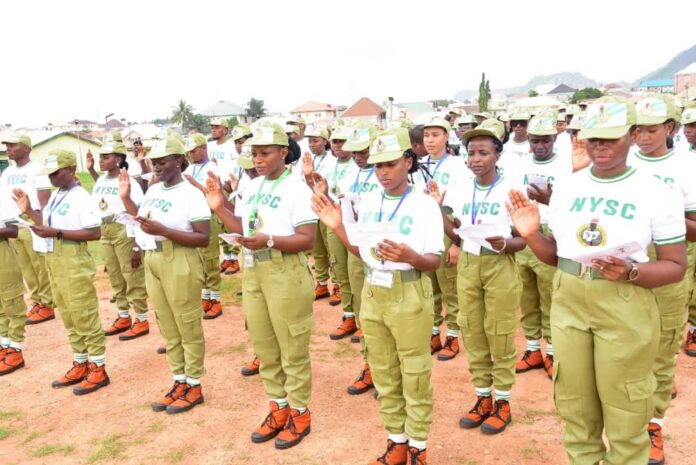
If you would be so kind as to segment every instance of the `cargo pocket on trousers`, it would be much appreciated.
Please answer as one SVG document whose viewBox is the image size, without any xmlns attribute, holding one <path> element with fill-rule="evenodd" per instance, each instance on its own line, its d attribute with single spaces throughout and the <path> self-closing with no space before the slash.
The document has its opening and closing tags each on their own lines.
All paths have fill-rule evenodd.
<svg viewBox="0 0 696 465">
<path fill-rule="evenodd" d="M 633 413 L 644 415 L 644 422 L 647 423 L 653 415 L 652 402 L 652 396 L 657 386 L 657 383 L 652 373 L 646 377 L 639 379 L 626 381 L 625 386 L 628 397 L 631 403 L 633 404 L 630 409 Z"/>
<path fill-rule="evenodd" d="M 683 327 L 686 323 L 686 313 L 682 316 L 672 315 L 660 316 L 661 347 L 669 345 L 675 354 L 679 352 L 679 348 L 682 342 L 682 337 Z"/>
<path fill-rule="evenodd" d="M 183 340 L 190 342 L 202 340 L 203 339 L 202 316 L 203 314 L 199 308 L 195 310 L 182 314 L 183 334 L 181 334 Z"/>
<path fill-rule="evenodd" d="M 514 352 L 514 334 L 517 323 L 517 319 L 508 319 L 504 320 L 500 320 L 496 321 L 495 332 L 495 340 L 493 350 L 494 359 L 501 357 Z"/>
<path fill-rule="evenodd" d="M 296 322 L 287 324 L 290 337 L 288 344 L 288 351 L 287 358 L 292 363 L 297 363 L 309 358 L 309 344 L 311 333 L 314 323 L 312 314 L 309 316 Z"/>
<path fill-rule="evenodd" d="M 556 360 L 554 366 L 553 378 L 554 394 L 554 402 L 558 413 L 561 418 L 570 418 L 582 415 L 583 411 L 583 406 L 582 397 L 578 395 L 567 394 L 562 392 L 562 388 L 558 388 L 564 376 L 560 361 Z"/>
<path fill-rule="evenodd" d="M 430 377 L 432 369 L 432 358 L 429 353 L 424 355 L 404 357 L 402 362 L 403 378 L 403 383 L 404 391 L 410 393 L 410 397 L 418 397 L 418 395 L 427 391 L 430 385 Z"/>
</svg>

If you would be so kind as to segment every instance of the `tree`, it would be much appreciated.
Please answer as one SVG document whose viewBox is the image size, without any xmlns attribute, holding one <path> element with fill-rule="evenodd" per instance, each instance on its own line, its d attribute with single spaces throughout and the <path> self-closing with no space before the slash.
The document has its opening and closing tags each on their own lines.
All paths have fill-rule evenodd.
<svg viewBox="0 0 696 465">
<path fill-rule="evenodd" d="M 436 110 L 440 109 L 441 108 L 445 108 L 455 101 L 447 99 L 446 99 L 437 99 L 429 101 Z"/>
<path fill-rule="evenodd" d="M 485 73 L 483 71 L 481 82 L 479 86 L 479 97 L 478 101 L 479 111 L 483 112 L 488 110 L 488 105 L 491 95 L 490 84 L 489 80 L 486 80 Z"/>
<path fill-rule="evenodd" d="M 191 116 L 190 121 L 187 126 L 188 128 L 193 129 L 197 132 L 202 133 L 208 133 L 210 130 L 210 122 L 209 118 L 201 114 L 197 113 Z"/>
<path fill-rule="evenodd" d="M 534 91 L 533 89 L 528 91 L 528 97 L 538 97 L 539 95 L 539 94 L 535 89 Z"/>
<path fill-rule="evenodd" d="M 601 90 L 594 88 L 587 87 L 589 88 L 584 88 L 576 91 L 571 98 L 571 103 L 575 104 L 581 101 L 589 99 L 594 99 L 602 97 L 604 95 Z"/>
<path fill-rule="evenodd" d="M 266 115 L 267 111 L 264 107 L 264 101 L 256 99 L 252 97 L 247 104 L 246 115 L 253 119 L 257 119 L 262 117 Z"/>
<path fill-rule="evenodd" d="M 183 99 L 180 99 L 177 105 L 172 108 L 172 116 L 170 117 L 170 121 L 181 126 L 182 133 L 184 132 L 186 127 L 188 127 L 193 117 L 193 107 L 185 102 Z"/>
<path fill-rule="evenodd" d="M 229 118 L 227 118 L 226 121 L 227 122 L 230 129 L 231 129 L 238 125 L 239 123 L 238 118 L 235 116 Z"/>
</svg>

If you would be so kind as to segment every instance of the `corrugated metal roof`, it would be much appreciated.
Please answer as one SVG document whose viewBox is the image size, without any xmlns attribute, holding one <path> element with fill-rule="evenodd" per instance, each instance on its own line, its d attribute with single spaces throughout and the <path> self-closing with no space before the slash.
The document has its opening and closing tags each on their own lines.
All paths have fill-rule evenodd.
<svg viewBox="0 0 696 465">
<path fill-rule="evenodd" d="M 200 111 L 200 113 L 206 116 L 210 117 L 233 116 L 237 116 L 246 115 L 246 112 L 244 108 L 234 103 L 228 101 L 220 100 L 220 101 Z"/>
<path fill-rule="evenodd" d="M 387 111 L 379 105 L 373 101 L 366 97 L 363 97 L 345 111 L 341 116 L 346 117 L 379 116 Z"/>
</svg>

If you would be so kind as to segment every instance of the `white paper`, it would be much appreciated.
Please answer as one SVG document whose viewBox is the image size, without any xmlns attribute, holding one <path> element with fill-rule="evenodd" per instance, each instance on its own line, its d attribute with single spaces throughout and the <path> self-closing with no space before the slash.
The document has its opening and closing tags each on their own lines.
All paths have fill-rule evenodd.
<svg viewBox="0 0 696 465">
<path fill-rule="evenodd" d="M 392 289 L 393 288 L 394 278 L 394 271 L 390 270 L 371 270 L 368 278 L 371 285 Z"/>
<path fill-rule="evenodd" d="M 484 240 L 489 237 L 501 236 L 507 239 L 511 234 L 510 227 L 504 223 L 491 223 L 487 224 L 463 225 L 453 231 L 464 240 L 463 250 L 473 254 L 472 250 L 474 246 L 484 247 L 495 252 L 497 252 L 488 241 Z M 468 245 L 471 243 L 475 244 L 472 246 Z"/>
<path fill-rule="evenodd" d="M 240 234 L 236 233 L 222 233 L 218 235 L 220 236 L 219 237 L 228 244 L 235 246 L 241 246 L 240 241 L 239 243 L 239 238 L 244 237 Z"/>
<path fill-rule="evenodd" d="M 398 224 L 395 222 L 386 222 L 382 223 L 356 224 L 345 224 L 346 231 L 350 244 L 357 247 L 366 247 L 371 248 L 376 246 L 385 239 L 394 239 L 398 237 Z"/>
<path fill-rule="evenodd" d="M 125 225 L 127 227 L 131 226 L 132 227 L 139 227 L 140 225 L 133 215 L 131 215 L 125 212 L 121 212 L 123 213 L 119 213 L 115 216 L 115 220 L 117 223 Z"/>
<path fill-rule="evenodd" d="M 358 222 L 356 216 L 357 216 L 359 201 L 359 196 L 354 193 L 345 193 L 340 199 L 340 204 L 342 211 L 342 217 L 344 225 L 354 224 Z"/>
<path fill-rule="evenodd" d="M 528 184 L 531 185 L 533 184 L 542 187 L 546 188 L 548 184 L 548 179 L 546 176 L 540 175 L 530 175 L 528 179 Z"/>
<path fill-rule="evenodd" d="M 141 228 L 135 228 L 135 240 L 139 247 L 143 250 L 156 250 L 156 241 L 154 236 L 148 234 L 143 232 Z"/>
<path fill-rule="evenodd" d="M 33 250 L 39 253 L 48 253 L 53 252 L 53 238 L 49 237 L 50 238 L 43 238 L 37 235 L 33 231 L 31 232 L 32 240 L 32 246 Z"/>
<path fill-rule="evenodd" d="M 589 254 L 579 255 L 571 258 L 571 260 L 588 265 L 592 264 L 593 260 L 605 260 L 609 257 L 612 257 L 624 260 L 631 255 L 641 251 L 642 247 L 636 242 L 631 242 L 621 245 L 603 249 Z"/>
</svg>

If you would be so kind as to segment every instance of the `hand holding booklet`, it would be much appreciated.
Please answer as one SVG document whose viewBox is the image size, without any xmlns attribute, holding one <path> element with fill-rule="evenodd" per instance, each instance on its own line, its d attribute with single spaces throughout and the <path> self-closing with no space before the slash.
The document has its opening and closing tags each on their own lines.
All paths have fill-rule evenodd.
<svg viewBox="0 0 696 465">
<path fill-rule="evenodd" d="M 571 257 L 571 260 L 587 265 L 591 265 L 593 260 L 605 260 L 609 257 L 617 258 L 622 260 L 626 260 L 631 255 L 641 251 L 642 247 L 636 242 L 628 243 L 603 249 L 592 253 Z"/>
<path fill-rule="evenodd" d="M 239 238 L 244 237 L 240 234 L 236 233 L 222 233 L 218 235 L 222 240 L 228 244 L 235 246 L 241 246 L 240 241 L 239 243 Z"/>
<path fill-rule="evenodd" d="M 473 244 L 474 246 L 483 247 L 497 252 L 487 240 L 486 242 L 486 238 L 498 236 L 506 237 L 510 237 L 510 227 L 505 223 L 492 223 L 488 224 L 476 224 L 472 225 L 468 224 L 464 224 L 459 228 L 455 229 L 454 232 L 460 236 L 467 244 Z M 468 252 L 467 247 L 463 244 L 463 248 Z"/>
<path fill-rule="evenodd" d="M 390 239 L 397 240 L 399 233 L 397 222 L 383 222 L 385 223 L 351 224 L 344 224 L 345 228 L 350 244 L 357 247 L 375 247 L 385 239 Z"/>
</svg>

